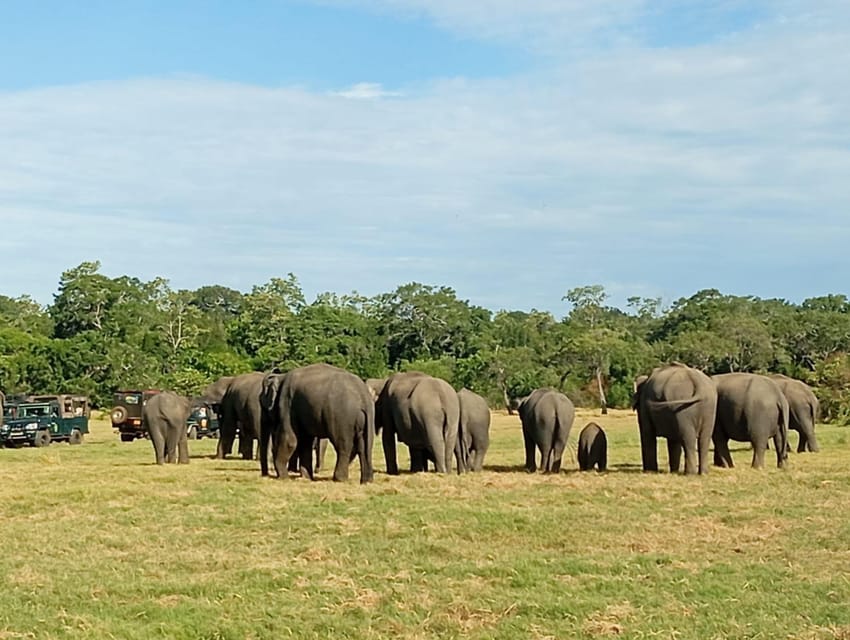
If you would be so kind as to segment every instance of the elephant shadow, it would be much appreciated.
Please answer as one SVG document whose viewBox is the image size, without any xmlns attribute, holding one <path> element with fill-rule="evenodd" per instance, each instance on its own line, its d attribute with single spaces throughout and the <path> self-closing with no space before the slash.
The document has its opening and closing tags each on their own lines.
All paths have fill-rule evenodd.
<svg viewBox="0 0 850 640">
<path fill-rule="evenodd" d="M 489 465 L 485 464 L 483 467 L 483 471 L 487 472 L 504 473 L 527 473 L 524 464 L 512 465 Z"/>
</svg>

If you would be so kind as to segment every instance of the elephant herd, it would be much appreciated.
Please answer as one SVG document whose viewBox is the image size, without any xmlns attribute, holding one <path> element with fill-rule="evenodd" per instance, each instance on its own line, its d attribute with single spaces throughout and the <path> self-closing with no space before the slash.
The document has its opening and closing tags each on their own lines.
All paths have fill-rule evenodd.
<svg viewBox="0 0 850 640">
<path fill-rule="evenodd" d="M 679 471 L 682 451 L 685 455 L 685 474 L 707 473 L 709 464 L 709 447 L 713 444 L 714 452 L 713 461 L 716 466 L 731 467 L 733 463 L 728 444 L 729 440 L 753 443 L 752 467 L 762 468 L 769 441 L 773 441 L 779 467 L 783 467 L 787 458 L 789 428 L 800 433 L 798 452 L 819 450 L 814 431 L 819 403 L 810 388 L 802 382 L 783 376 L 766 376 L 748 373 L 730 373 L 711 376 L 677 362 L 654 369 L 649 376 L 642 376 L 636 380 L 634 406 L 637 411 L 640 433 L 643 469 L 647 471 L 657 471 L 656 437 L 666 437 L 670 470 Z"/>
<path fill-rule="evenodd" d="M 348 371 L 326 364 L 313 364 L 282 373 L 250 373 L 221 379 L 206 388 L 204 396 L 220 412 L 217 458 L 230 456 L 238 432 L 241 458 L 253 460 L 255 439 L 262 476 L 269 476 L 269 456 L 277 478 L 287 478 L 290 470 L 312 480 L 315 468 L 320 468 L 327 442 L 337 451 L 333 480 L 346 481 L 353 458 L 359 458 L 361 484 L 373 480 L 372 448 L 375 437 L 380 434 L 388 475 L 398 475 L 397 442 L 409 448 L 411 472 L 426 471 L 430 463 L 439 473 L 481 471 L 489 444 L 490 410 L 484 398 L 466 389 L 456 392 L 446 381 L 418 372 L 395 373 L 387 378 L 363 380 Z M 773 441 L 780 468 L 787 457 L 789 427 L 800 432 L 799 451 L 818 451 L 814 430 L 818 400 L 804 383 L 782 376 L 731 373 L 711 377 L 686 365 L 673 362 L 636 379 L 633 407 L 637 412 L 644 471 L 658 471 L 656 438 L 666 437 L 670 471 L 678 471 L 684 450 L 686 473 L 706 473 L 709 465 L 709 449 L 713 445 L 715 465 L 732 467 L 728 440 L 752 442 L 754 467 L 762 467 L 769 439 Z M 546 473 L 558 473 L 575 416 L 575 408 L 567 396 L 553 388 L 537 389 L 518 403 L 525 450 L 525 469 L 532 473 L 540 467 Z M 185 425 L 190 409 L 188 400 L 165 391 L 149 399 L 143 411 L 158 462 L 189 462 Z M 601 427 L 591 422 L 580 433 L 577 450 L 580 469 L 607 469 L 607 438 Z"/>
<path fill-rule="evenodd" d="M 408 445 L 412 471 L 426 471 L 430 462 L 440 472 L 476 470 L 481 470 L 489 443 L 490 410 L 485 400 L 467 389 L 456 392 L 446 381 L 418 372 L 397 373 L 385 379 L 363 380 L 348 371 L 326 364 L 312 364 L 284 373 L 251 373 L 221 379 L 205 389 L 204 398 L 218 408 L 219 422 L 218 459 L 230 455 L 238 432 L 240 455 L 245 459 L 254 459 L 254 440 L 260 441 L 257 451 L 262 476 L 269 475 L 269 456 L 277 478 L 286 478 L 291 470 L 313 479 L 315 458 L 317 468 L 322 464 L 324 448 L 329 442 L 337 454 L 333 480 L 346 481 L 350 464 L 357 456 L 360 466 L 360 483 L 369 483 L 373 477 L 372 449 L 376 433 L 381 435 L 388 474 L 399 474 L 396 441 Z M 189 415 L 188 401 L 166 391 L 151 398 L 144 407 L 144 414 L 158 462 L 187 461 L 185 428 L 179 429 Z"/>
</svg>

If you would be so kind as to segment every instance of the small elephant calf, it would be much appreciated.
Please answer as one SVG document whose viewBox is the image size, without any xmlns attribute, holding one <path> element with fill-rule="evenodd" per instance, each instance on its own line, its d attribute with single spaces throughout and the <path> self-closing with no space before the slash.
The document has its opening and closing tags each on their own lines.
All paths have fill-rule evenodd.
<svg viewBox="0 0 850 640">
<path fill-rule="evenodd" d="M 578 445 L 578 459 L 580 470 L 585 471 L 589 471 L 596 467 L 599 472 L 605 471 L 607 467 L 607 439 L 604 431 L 598 424 L 591 422 L 586 425 L 580 433 Z"/>
</svg>

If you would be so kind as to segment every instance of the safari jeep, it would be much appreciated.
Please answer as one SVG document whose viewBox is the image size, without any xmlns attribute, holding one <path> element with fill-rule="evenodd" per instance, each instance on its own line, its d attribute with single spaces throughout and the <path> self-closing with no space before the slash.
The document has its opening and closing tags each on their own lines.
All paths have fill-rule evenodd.
<svg viewBox="0 0 850 640">
<path fill-rule="evenodd" d="M 89 411 L 88 397 L 83 396 L 61 395 L 46 395 L 44 396 L 32 396 L 4 407 L 4 420 L 0 432 L 0 442 L 6 446 L 17 446 L 24 444 L 40 447 L 49 445 L 53 441 L 66 441 L 73 445 L 83 443 L 83 435 L 88 433 Z"/>
<path fill-rule="evenodd" d="M 201 399 L 197 399 L 192 402 L 192 411 L 187 421 L 187 435 L 189 439 L 200 439 L 205 437 L 214 438 L 218 437 L 219 420 L 216 413 L 213 409 L 212 405 Z"/>
<path fill-rule="evenodd" d="M 111 411 L 111 419 L 113 427 L 119 431 L 121 442 L 131 442 L 137 438 L 146 437 L 147 431 L 142 419 L 142 409 L 149 398 L 157 394 L 159 390 L 126 390 L 115 392 L 113 399 L 113 407 Z"/>
</svg>

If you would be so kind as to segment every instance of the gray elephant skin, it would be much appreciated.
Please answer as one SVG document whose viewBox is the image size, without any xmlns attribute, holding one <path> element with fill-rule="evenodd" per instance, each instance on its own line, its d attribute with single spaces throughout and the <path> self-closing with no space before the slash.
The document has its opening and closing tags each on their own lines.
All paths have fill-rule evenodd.
<svg viewBox="0 0 850 640">
<path fill-rule="evenodd" d="M 656 439 L 661 436 L 667 439 L 668 458 L 670 471 L 677 472 L 680 467 L 682 449 L 685 451 L 685 474 L 706 474 L 709 468 L 709 453 L 712 437 L 717 400 L 717 393 L 714 382 L 704 373 L 680 363 L 674 363 L 654 369 L 644 381 L 638 380 L 633 406 L 637 411 L 641 442 L 642 464 L 644 471 L 658 472 Z"/>
<path fill-rule="evenodd" d="M 581 471 L 589 471 L 595 468 L 600 472 L 606 471 L 607 467 L 607 437 L 603 429 L 596 422 L 589 422 L 582 430 L 579 436 L 577 452 L 579 467 Z"/>
<path fill-rule="evenodd" d="M 376 400 L 376 425 L 381 434 L 388 474 L 396 476 L 399 472 L 397 460 L 396 439 L 409 447 L 412 472 L 425 471 L 428 459 L 433 460 L 436 470 L 441 473 L 449 473 L 452 469 L 452 457 L 458 454 L 456 450 L 460 413 L 458 395 L 446 381 L 417 372 L 403 372 L 394 374 L 387 379 Z M 464 472 L 463 460 L 457 458 L 457 473 Z"/>
<path fill-rule="evenodd" d="M 483 468 L 484 459 L 489 447 L 489 435 L 491 416 L 488 403 L 483 397 L 464 387 L 458 393 L 459 408 L 460 412 L 458 437 L 456 446 L 459 450 L 456 455 L 461 461 L 465 470 L 480 472 Z"/>
<path fill-rule="evenodd" d="M 799 438 L 797 453 L 802 453 L 806 451 L 819 452 L 819 446 L 815 433 L 815 427 L 818 416 L 819 402 L 810 386 L 799 380 L 778 374 L 770 377 L 777 384 L 787 399 L 789 406 L 789 429 L 799 432 Z"/>
<path fill-rule="evenodd" d="M 262 475 L 268 475 L 267 451 L 271 442 L 275 469 L 279 479 L 287 478 L 287 464 L 292 455 L 297 452 L 302 476 L 313 480 L 312 453 L 316 438 L 327 438 L 335 449 L 337 458 L 333 476 L 334 481 L 346 481 L 349 475 L 349 467 L 355 456 L 359 458 L 361 471 L 360 482 L 367 483 L 373 480 L 372 449 L 375 433 L 375 409 L 371 394 L 363 381 L 357 376 L 342 369 L 326 364 L 315 364 L 295 369 L 284 374 L 267 374 L 262 381 L 261 405 L 271 418 L 263 421 L 259 453 Z"/>
<path fill-rule="evenodd" d="M 154 448 L 156 464 L 171 463 L 178 462 L 184 464 L 189 463 L 188 440 L 186 423 L 191 411 L 191 404 L 188 399 L 170 392 L 164 391 L 153 396 L 145 404 L 143 411 L 143 420 Z"/>
<path fill-rule="evenodd" d="M 227 386 L 220 403 L 219 436 L 216 458 L 222 459 L 230 455 L 237 432 L 239 432 L 239 451 L 243 460 L 252 460 L 254 455 L 254 440 L 259 438 L 262 419 L 262 410 L 259 399 L 265 374 L 260 372 L 253 372 L 233 377 Z"/>
<path fill-rule="evenodd" d="M 518 410 L 521 419 L 526 457 L 525 470 L 532 473 L 537 470 L 535 449 L 539 450 L 541 455 L 541 467 L 545 473 L 559 473 L 562 459 L 575 416 L 575 407 L 566 395 L 552 388 L 542 388 L 534 391 L 519 405 Z"/>
<path fill-rule="evenodd" d="M 713 376 L 718 396 L 715 427 L 713 437 L 715 449 L 715 465 L 732 468 L 733 463 L 728 444 L 729 439 L 745 442 L 751 442 L 753 447 L 752 468 L 764 467 L 764 458 L 769 439 L 773 439 L 776 450 L 778 467 L 783 467 L 787 456 L 788 415 L 788 402 L 778 385 L 768 377 L 749 373 L 730 373 Z"/>
</svg>

